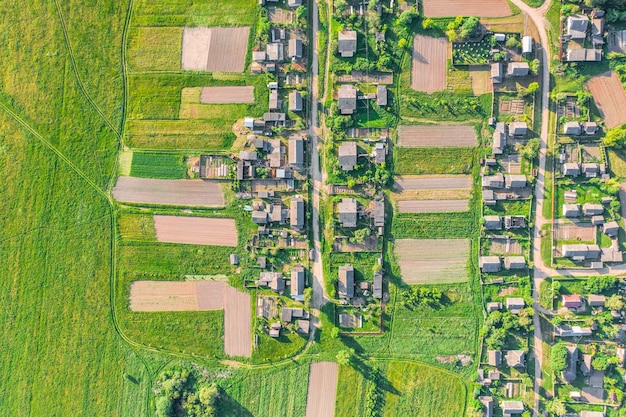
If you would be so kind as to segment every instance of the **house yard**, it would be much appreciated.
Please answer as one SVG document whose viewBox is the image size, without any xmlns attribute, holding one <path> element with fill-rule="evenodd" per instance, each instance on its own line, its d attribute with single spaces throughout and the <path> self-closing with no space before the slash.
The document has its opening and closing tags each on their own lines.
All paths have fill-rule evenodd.
<svg viewBox="0 0 626 417">
<path fill-rule="evenodd" d="M 201 207 L 224 207 L 224 197 L 219 182 L 196 180 L 169 180 L 145 178 L 126 177 L 122 176 L 118 178 L 117 182 L 113 190 L 113 195 L 116 200 L 129 203 L 137 203 L 192 206 Z"/>
<path fill-rule="evenodd" d="M 434 147 L 473 147 L 477 146 L 477 140 L 476 133 L 473 126 L 469 125 L 403 125 L 398 127 L 398 146 L 401 147 L 429 148 Z"/>
<path fill-rule="evenodd" d="M 429 93 L 446 89 L 446 79 L 448 48 L 448 41 L 444 38 L 436 38 L 420 35 L 415 35 L 413 42 L 413 50 L 411 80 L 411 88 L 417 91 L 423 91 Z"/>
<path fill-rule="evenodd" d="M 334 417 L 338 372 L 338 367 L 337 363 L 331 362 L 317 362 L 311 363 L 310 370 L 306 413 L 306 417 Z"/>
<path fill-rule="evenodd" d="M 511 10 L 506 0 L 448 0 L 444 1 L 438 0 L 423 0 L 424 17 L 445 17 L 466 16 L 489 17 L 505 17 L 511 15 Z"/>
<path fill-rule="evenodd" d="M 183 32 L 183 42 L 181 64 L 183 70 L 218 72 L 243 72 L 249 32 L 249 27 L 231 27 L 227 28 L 219 27 L 208 28 L 204 27 L 185 28 Z"/>
<path fill-rule="evenodd" d="M 610 129 L 626 123 L 626 93 L 622 85 L 616 72 L 610 71 L 593 77 L 588 81 L 587 85 L 594 99 L 596 106 L 606 125 Z"/>
<path fill-rule="evenodd" d="M 462 282 L 467 280 L 466 270 L 467 260 L 470 249 L 470 243 L 468 239 L 396 239 L 395 244 L 395 252 L 397 256 L 403 282 L 410 284 L 432 284 Z"/>
<path fill-rule="evenodd" d="M 157 241 L 164 242 L 203 245 L 228 246 L 237 247 L 237 232 L 234 219 L 225 219 L 198 217 L 175 216 L 155 215 L 153 218 Z"/>
</svg>

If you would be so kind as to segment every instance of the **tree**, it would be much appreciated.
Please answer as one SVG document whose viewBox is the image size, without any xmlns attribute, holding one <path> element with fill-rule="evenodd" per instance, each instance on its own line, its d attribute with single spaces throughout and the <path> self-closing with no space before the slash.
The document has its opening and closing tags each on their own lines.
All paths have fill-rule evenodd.
<svg viewBox="0 0 626 417">
<path fill-rule="evenodd" d="M 345 349 L 338 352 L 336 356 L 337 363 L 341 365 L 348 366 L 349 366 L 351 362 L 355 352 L 354 349 L 350 348 L 351 349 Z"/>
<path fill-rule="evenodd" d="M 303 299 L 305 307 L 308 310 L 310 308 L 313 294 L 312 287 L 308 287 L 304 289 L 303 294 Z"/>
<path fill-rule="evenodd" d="M 397 23 L 402 27 L 408 30 L 412 24 L 414 20 L 418 18 L 419 17 L 419 13 L 413 9 L 409 9 L 402 12 L 402 13 L 399 17 Z"/>
<path fill-rule="evenodd" d="M 618 280 L 616 277 L 608 276 L 593 276 L 588 278 L 585 284 L 585 290 L 590 293 L 601 293 L 612 289 L 616 287 Z"/>
<path fill-rule="evenodd" d="M 529 62 L 529 70 L 532 75 L 537 75 L 539 71 L 540 65 L 540 61 L 537 59 L 532 60 L 534 61 Z"/>
<path fill-rule="evenodd" d="M 433 27 L 435 22 L 434 21 L 433 19 L 429 18 L 423 20 L 422 25 L 423 29 L 429 29 Z"/>
<path fill-rule="evenodd" d="M 594 369 L 598 370 L 603 371 L 607 369 L 609 365 L 608 357 L 606 355 L 602 354 L 597 354 L 593 359 L 592 361 L 592 365 Z"/>
<path fill-rule="evenodd" d="M 400 38 L 398 42 L 398 47 L 401 49 L 403 49 L 407 48 L 408 44 L 407 40 L 404 38 Z"/>
<path fill-rule="evenodd" d="M 361 228 L 363 229 L 359 229 L 354 232 L 354 235 L 350 240 L 352 243 L 361 244 L 365 241 L 366 238 L 370 236 L 370 230 L 367 228 Z"/>
<path fill-rule="evenodd" d="M 565 344 L 561 343 L 558 343 L 553 346 L 550 356 L 550 361 L 553 371 L 557 372 L 565 370 L 567 367 L 567 348 Z"/>
<path fill-rule="evenodd" d="M 529 308 L 522 309 L 519 314 L 519 323 L 520 327 L 527 331 L 531 331 L 533 327 L 533 323 L 534 309 L 531 307 L 527 307 Z"/>
<path fill-rule="evenodd" d="M 301 5 L 296 10 L 296 15 L 297 19 L 306 19 L 307 15 L 307 9 L 305 6 Z"/>
<path fill-rule="evenodd" d="M 528 85 L 527 92 L 530 95 L 534 94 L 538 91 L 539 87 L 539 83 L 537 82 L 533 82 Z"/>
<path fill-rule="evenodd" d="M 334 0 L 333 5 L 334 5 L 336 14 L 341 15 L 345 14 L 344 13 L 347 9 L 347 4 L 346 0 Z"/>
<path fill-rule="evenodd" d="M 541 145 L 539 138 L 530 139 L 526 145 L 520 147 L 519 151 L 522 156 L 528 160 L 531 161 L 537 157 L 539 153 Z"/>
<path fill-rule="evenodd" d="M 158 417 L 172 417 L 172 407 L 173 403 L 171 399 L 165 396 L 160 396 L 156 401 L 156 413 Z"/>
<path fill-rule="evenodd" d="M 485 343 L 486 343 L 489 349 L 498 350 L 502 348 L 504 344 L 506 337 L 506 330 L 502 328 L 492 329 L 491 334 L 485 339 Z"/>
<path fill-rule="evenodd" d="M 339 338 L 340 330 L 338 327 L 333 327 L 331 330 L 330 334 L 333 339 L 335 339 Z"/>
<path fill-rule="evenodd" d="M 626 143 L 626 130 L 621 127 L 616 127 L 607 131 L 605 136 L 604 141 L 605 146 L 609 147 L 622 148 Z"/>
<path fill-rule="evenodd" d="M 466 36 L 460 36 L 463 38 L 469 37 L 473 36 L 476 32 L 479 26 L 480 21 L 478 17 L 473 16 L 466 18 L 461 26 L 461 31 Z"/>
<path fill-rule="evenodd" d="M 508 48 L 518 48 L 520 45 L 520 43 L 516 36 L 510 36 L 506 41 L 506 43 L 505 43 Z"/>
<path fill-rule="evenodd" d="M 550 411 L 560 417 L 561 416 L 565 415 L 567 412 L 567 410 L 563 401 L 557 398 L 552 401 L 552 402 L 550 406 Z"/>
<path fill-rule="evenodd" d="M 605 307 L 612 311 L 618 311 L 623 309 L 624 307 L 624 301 L 622 296 L 615 294 L 608 298 L 605 303 Z"/>
</svg>

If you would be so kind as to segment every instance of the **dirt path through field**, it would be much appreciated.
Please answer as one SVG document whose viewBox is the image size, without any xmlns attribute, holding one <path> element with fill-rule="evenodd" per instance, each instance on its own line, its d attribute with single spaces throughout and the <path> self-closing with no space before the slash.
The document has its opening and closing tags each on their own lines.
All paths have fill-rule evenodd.
<svg viewBox="0 0 626 417">
<path fill-rule="evenodd" d="M 252 352 L 251 335 L 251 299 L 249 294 L 241 292 L 227 285 L 224 290 L 224 350 L 227 355 L 231 356 L 250 357 Z"/>
<path fill-rule="evenodd" d="M 306 417 L 334 417 L 336 394 L 338 374 L 338 364 L 331 362 L 317 362 L 311 364 L 310 369 L 306 413 Z"/>
<path fill-rule="evenodd" d="M 196 217 L 153 215 L 157 241 L 165 242 L 204 245 L 226 246 L 237 247 L 237 233 L 234 219 L 225 219 Z"/>
</svg>

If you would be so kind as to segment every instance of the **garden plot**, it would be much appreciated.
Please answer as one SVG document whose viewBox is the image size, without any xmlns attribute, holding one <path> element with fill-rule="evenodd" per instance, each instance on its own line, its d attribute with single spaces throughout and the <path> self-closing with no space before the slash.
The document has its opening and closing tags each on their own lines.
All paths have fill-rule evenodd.
<svg viewBox="0 0 626 417">
<path fill-rule="evenodd" d="M 574 240 L 584 242 L 591 242 L 595 241 L 596 235 L 596 227 L 589 223 L 583 224 L 579 223 L 575 224 L 569 224 L 555 223 L 554 228 L 554 236 L 556 240 L 566 240 L 570 241 Z"/>
<path fill-rule="evenodd" d="M 224 350 L 227 355 L 232 356 L 250 357 L 252 349 L 251 340 L 251 298 L 249 294 L 241 292 L 234 288 L 226 286 L 224 290 Z"/>
<path fill-rule="evenodd" d="M 153 312 L 158 311 L 199 311 L 220 310 L 224 308 L 223 291 L 226 286 L 225 282 L 211 281 L 136 281 L 131 284 L 130 299 L 130 310 L 135 311 Z"/>
<path fill-rule="evenodd" d="M 415 35 L 413 42 L 413 51 L 411 81 L 411 88 L 417 91 L 423 91 L 429 93 L 444 90 L 446 86 L 447 57 L 448 53 L 448 41 L 444 38 L 436 38 L 420 35 Z"/>
<path fill-rule="evenodd" d="M 185 28 L 183 32 L 183 42 L 181 64 L 182 70 L 202 71 L 243 72 L 249 32 L 249 27 L 231 27 L 227 28 L 217 27 L 210 28 L 202 27 Z"/>
<path fill-rule="evenodd" d="M 292 23 L 293 17 L 293 12 L 275 7 L 268 7 L 267 12 L 268 10 L 268 19 L 270 22 L 282 24 L 288 24 Z"/>
<path fill-rule="evenodd" d="M 113 191 L 113 195 L 115 199 L 122 202 L 171 205 L 193 206 L 206 207 L 224 207 L 224 197 L 219 183 L 215 182 L 199 180 L 168 180 L 145 178 L 123 177 L 119 177 Z"/>
<path fill-rule="evenodd" d="M 477 146 L 477 142 L 476 133 L 473 126 L 469 125 L 401 125 L 398 129 L 398 147 L 405 147 L 426 148 L 439 147 L 473 147 Z"/>
<path fill-rule="evenodd" d="M 503 17 L 511 15 L 511 10 L 506 0 L 423 0 L 423 4 L 424 16 L 429 17 L 447 17 L 466 16 L 489 17 Z"/>
<path fill-rule="evenodd" d="M 479 95 L 492 93 L 493 85 L 491 81 L 490 70 L 490 66 L 470 66 L 468 69 L 472 91 L 474 95 L 478 96 Z"/>
<path fill-rule="evenodd" d="M 237 103 L 254 103 L 254 86 L 228 86 L 226 87 L 203 87 L 201 93 L 200 98 L 200 102 L 204 104 L 214 104 Z"/>
<path fill-rule="evenodd" d="M 613 70 L 593 77 L 588 81 L 587 85 L 593 97 L 599 112 L 606 124 L 607 128 L 613 128 L 626 123 L 626 94 L 617 74 Z"/>
<path fill-rule="evenodd" d="M 457 212 L 469 211 L 469 204 L 468 200 L 402 200 L 398 202 L 398 210 L 402 213 L 434 213 Z"/>
<path fill-rule="evenodd" d="M 408 284 L 428 284 L 462 282 L 467 281 L 466 266 L 471 244 L 468 239 L 396 239 L 395 244 L 395 250 L 400 268 L 403 281 Z"/>
<path fill-rule="evenodd" d="M 175 216 L 155 215 L 153 218 L 157 241 L 175 243 L 203 245 L 228 246 L 237 247 L 237 233 L 234 219 L 225 219 L 198 217 Z"/>
<path fill-rule="evenodd" d="M 490 238 L 489 241 L 489 255 L 522 255 L 523 253 L 521 245 L 519 241 L 513 239 L 503 238 Z"/>
<path fill-rule="evenodd" d="M 441 176 L 399 176 L 394 183 L 393 190 L 394 192 L 393 197 L 395 201 L 410 200 L 427 200 L 442 199 L 446 200 L 467 199 L 470 197 L 471 177 L 466 175 L 443 175 Z"/>
<path fill-rule="evenodd" d="M 338 374 L 338 364 L 331 362 L 317 362 L 311 364 L 310 369 L 306 413 L 306 417 L 334 417 L 336 393 Z"/>
<path fill-rule="evenodd" d="M 499 113 L 514 114 L 519 115 L 524 114 L 525 108 L 525 104 L 524 100 L 519 100 L 503 100 L 499 102 Z"/>
</svg>

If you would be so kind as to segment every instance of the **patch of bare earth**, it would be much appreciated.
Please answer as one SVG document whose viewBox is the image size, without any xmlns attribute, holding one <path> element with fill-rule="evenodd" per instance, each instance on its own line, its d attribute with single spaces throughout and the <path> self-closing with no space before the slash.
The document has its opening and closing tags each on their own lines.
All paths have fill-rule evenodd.
<svg viewBox="0 0 626 417">
<path fill-rule="evenodd" d="M 131 284 L 130 299 L 130 310 L 135 311 L 203 311 L 223 309 L 223 290 L 227 284 L 222 282 L 208 281 L 136 281 Z"/>
<path fill-rule="evenodd" d="M 460 212 L 469 210 L 469 200 L 400 200 L 398 203 L 398 210 L 402 213 L 424 213 L 447 212 Z"/>
<path fill-rule="evenodd" d="M 306 413 L 306 417 L 334 417 L 338 371 L 338 364 L 331 362 L 317 362 L 311 364 L 310 369 Z"/>
<path fill-rule="evenodd" d="M 555 236 L 557 240 L 571 240 L 590 241 L 594 241 L 596 236 L 596 227 L 590 224 L 563 224 L 557 223 L 554 225 L 555 231 Z"/>
<path fill-rule="evenodd" d="M 226 87 L 203 87 L 200 97 L 200 102 L 204 104 L 217 104 L 240 103 L 254 103 L 254 86 L 228 86 Z"/>
<path fill-rule="evenodd" d="M 394 184 L 392 197 L 394 201 L 425 200 L 465 200 L 470 198 L 471 194 L 471 177 L 464 175 L 426 175 L 414 176 L 408 175 L 406 176 L 398 176 Z"/>
<path fill-rule="evenodd" d="M 420 35 L 415 35 L 413 42 L 413 50 L 411 80 L 411 85 L 412 89 L 429 93 L 444 90 L 446 85 L 448 43 L 445 38 L 436 38 Z"/>
<path fill-rule="evenodd" d="M 183 44 L 181 62 L 181 67 L 185 70 L 219 72 L 243 72 L 245 61 L 249 31 L 249 27 L 214 27 L 210 28 L 202 27 L 185 28 L 183 32 Z"/>
<path fill-rule="evenodd" d="M 469 240 L 465 239 L 396 239 L 394 249 L 397 256 L 403 281 L 408 284 L 442 283 L 463 282 L 467 280 L 465 268 L 470 248 Z"/>
<path fill-rule="evenodd" d="M 626 123 L 626 93 L 622 84 L 616 72 L 611 71 L 593 77 L 586 83 L 594 99 L 597 108 L 604 120 L 607 128 L 613 128 Z"/>
<path fill-rule="evenodd" d="M 468 70 L 473 94 L 476 95 L 488 94 L 492 93 L 493 85 L 491 81 L 490 68 L 489 66 L 470 66 Z"/>
<path fill-rule="evenodd" d="M 175 216 L 153 215 L 157 240 L 163 242 L 203 245 L 230 246 L 234 247 L 237 246 L 237 233 L 234 219 L 224 219 L 197 217 Z"/>
<path fill-rule="evenodd" d="M 473 126 L 469 125 L 401 125 L 398 129 L 398 146 L 403 147 L 477 147 L 477 140 L 476 133 Z"/>
<path fill-rule="evenodd" d="M 511 15 L 511 10 L 506 0 L 423 0 L 423 4 L 424 16 L 429 17 L 447 17 L 466 16 L 489 17 L 503 17 Z"/>
<path fill-rule="evenodd" d="M 230 356 L 250 357 L 252 352 L 251 333 L 251 299 L 249 294 L 241 292 L 234 288 L 226 286 L 224 290 L 224 349 L 226 354 Z"/>
<path fill-rule="evenodd" d="M 126 177 L 122 176 L 118 178 L 117 182 L 113 190 L 113 195 L 116 200 L 124 202 L 154 204 L 173 205 L 207 207 L 224 207 L 223 193 L 219 183 L 215 181 L 199 180 L 169 180 L 145 178 Z"/>
</svg>

